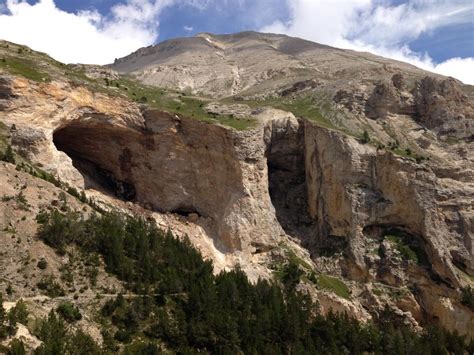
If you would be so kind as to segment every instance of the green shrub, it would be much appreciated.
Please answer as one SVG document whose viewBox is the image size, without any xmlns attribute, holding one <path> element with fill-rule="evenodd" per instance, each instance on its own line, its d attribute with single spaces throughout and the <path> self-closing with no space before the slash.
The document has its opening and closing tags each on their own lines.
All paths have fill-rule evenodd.
<svg viewBox="0 0 474 355">
<path fill-rule="evenodd" d="M 362 144 L 366 144 L 370 142 L 370 138 L 369 134 L 367 130 L 364 130 L 362 136 L 361 140 L 360 140 Z"/>
<path fill-rule="evenodd" d="M 38 261 L 37 266 L 39 269 L 44 270 L 47 268 L 48 264 L 46 260 L 44 259 L 40 259 L 42 260 Z"/>
<path fill-rule="evenodd" d="M 1 199 L 2 202 L 6 202 L 10 201 L 14 199 L 14 196 L 3 195 Z"/>
<path fill-rule="evenodd" d="M 65 293 L 61 286 L 56 282 L 54 280 L 52 275 L 48 275 L 50 276 L 43 277 L 37 284 L 38 289 L 44 291 L 47 296 L 52 298 L 64 296 L 66 294 Z"/>
<path fill-rule="evenodd" d="M 23 195 L 23 191 L 20 191 L 15 197 L 15 199 L 17 203 L 18 208 L 25 211 L 29 211 L 29 205 L 27 200 L 24 194 Z"/>
<path fill-rule="evenodd" d="M 25 347 L 22 341 L 16 338 L 12 340 L 9 345 L 9 349 L 6 352 L 7 355 L 26 355 L 26 352 Z"/>
<path fill-rule="evenodd" d="M 282 277 L 281 277 L 283 284 L 287 290 L 294 290 L 296 286 L 300 281 L 300 280 L 304 273 L 299 267 L 296 263 L 290 261 L 287 265 L 284 266 L 282 273 Z"/>
<path fill-rule="evenodd" d="M 82 319 L 82 316 L 79 309 L 74 305 L 70 302 L 63 302 L 58 306 L 56 310 L 58 314 L 62 316 L 67 322 L 71 323 Z"/>
<path fill-rule="evenodd" d="M 466 306 L 470 308 L 472 310 L 474 310 L 474 289 L 470 287 L 472 286 L 467 286 L 462 288 L 461 289 L 461 303 Z"/>
<path fill-rule="evenodd" d="M 47 317 L 40 322 L 38 329 L 35 335 L 43 342 L 34 352 L 35 355 L 66 354 L 68 338 L 69 338 L 69 333 L 63 320 L 57 317 L 54 311 L 52 310 Z"/>
<path fill-rule="evenodd" d="M 10 163 L 15 164 L 15 158 L 14 153 L 10 144 L 8 144 L 6 149 L 5 152 L 1 153 L 0 151 L 0 160 L 2 160 Z"/>
<path fill-rule="evenodd" d="M 9 319 L 12 324 L 19 323 L 24 324 L 22 325 L 27 325 L 28 317 L 28 310 L 25 302 L 21 299 L 20 299 L 13 308 L 11 308 L 8 315 Z"/>
<path fill-rule="evenodd" d="M 330 276 L 322 274 L 317 278 L 317 285 L 324 289 L 329 290 L 333 292 L 337 295 L 343 298 L 348 299 L 350 298 L 350 292 L 347 286 L 342 281 L 337 278 Z"/>
<path fill-rule="evenodd" d="M 423 248 L 420 243 L 416 237 L 402 231 L 396 230 L 392 230 L 383 236 L 392 243 L 393 243 L 403 259 L 407 260 L 419 265 L 425 265 L 429 262 L 426 254 Z"/>
<path fill-rule="evenodd" d="M 51 213 L 40 212 L 36 217 L 37 221 L 41 221 L 42 223 L 38 231 L 38 236 L 48 245 L 56 249 L 60 255 L 64 255 L 66 245 L 82 238 L 85 232 L 83 223 L 81 223 L 81 219 L 77 213 L 71 212 L 62 213 L 54 209 Z"/>
</svg>

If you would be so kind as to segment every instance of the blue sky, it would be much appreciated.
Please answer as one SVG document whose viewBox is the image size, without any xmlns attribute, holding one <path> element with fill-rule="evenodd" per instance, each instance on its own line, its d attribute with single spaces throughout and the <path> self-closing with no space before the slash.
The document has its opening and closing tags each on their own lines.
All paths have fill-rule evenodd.
<svg viewBox="0 0 474 355">
<path fill-rule="evenodd" d="M 410 62 L 426 69 L 454 76 L 465 82 L 474 84 L 474 0 L 208 0 L 0 0 L 0 38 L 26 44 L 35 49 L 44 51 L 65 62 L 108 63 L 137 49 L 166 39 L 193 35 L 199 32 L 229 33 L 247 30 L 256 30 L 289 34 L 338 47 L 372 52 L 381 55 Z"/>
</svg>

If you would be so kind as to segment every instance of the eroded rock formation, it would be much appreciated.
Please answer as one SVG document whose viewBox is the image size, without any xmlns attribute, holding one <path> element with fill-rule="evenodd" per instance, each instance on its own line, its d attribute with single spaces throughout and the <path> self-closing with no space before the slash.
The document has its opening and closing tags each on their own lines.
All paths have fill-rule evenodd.
<svg viewBox="0 0 474 355">
<path fill-rule="evenodd" d="M 185 90 L 187 82 L 193 90 L 208 92 L 213 95 L 278 91 L 298 113 L 302 105 L 310 106 L 302 115 L 317 107 L 322 110 L 310 120 L 264 104 L 256 108 L 242 98 L 231 104 L 209 100 L 199 106 L 215 115 L 228 115 L 241 120 L 251 115 L 256 125 L 240 131 L 218 124 L 210 124 L 184 114 L 171 112 L 134 103 L 121 96 L 107 95 L 62 80 L 35 83 L 18 77 L 3 75 L 0 79 L 0 120 L 10 126 L 14 148 L 26 158 L 74 186 L 85 189 L 117 205 L 146 210 L 158 220 L 166 220 L 171 214 L 182 220 L 179 224 L 183 235 L 192 234 L 193 242 L 222 269 L 239 265 L 254 279 L 271 276 L 273 265 L 287 258 L 284 248 L 291 244 L 291 251 L 317 272 L 327 272 L 345 279 L 351 288 L 351 299 L 344 299 L 309 286 L 308 291 L 320 301 L 323 310 L 345 310 L 365 320 L 377 316 L 388 304 L 397 315 L 416 327 L 434 320 L 449 328 L 473 336 L 474 312 L 459 301 L 459 287 L 472 284 L 474 272 L 474 174 L 472 103 L 453 79 L 421 78 L 420 70 L 409 67 L 406 71 L 417 75 L 410 86 L 404 76 L 388 65 L 373 67 L 359 63 L 358 78 L 377 73 L 377 80 L 368 84 L 363 80 L 346 82 L 354 74 L 348 61 L 333 63 L 334 54 L 328 48 L 271 36 L 272 50 L 265 44 L 265 52 L 279 50 L 278 65 L 261 61 L 257 70 L 234 68 L 226 62 L 210 71 L 204 65 L 197 74 L 183 64 L 169 64 L 168 59 L 174 56 L 186 61 L 180 40 L 158 48 L 143 49 L 145 62 L 157 53 L 166 57 L 137 75 L 147 81 Z M 240 44 L 240 37 L 223 37 L 218 40 L 204 34 L 199 40 L 186 40 L 213 60 L 224 55 L 241 60 L 247 50 L 262 45 L 260 36 L 251 36 L 250 43 Z M 302 63 L 311 68 L 311 75 L 327 68 L 329 73 L 317 80 L 300 78 Z M 292 72 L 292 83 L 277 81 L 288 71 Z M 126 68 L 127 60 L 120 60 L 114 66 Z M 321 62 L 314 62 L 312 56 L 317 54 Z M 234 80 L 227 86 L 229 72 Z M 176 94 L 173 102 L 182 102 Z"/>
</svg>

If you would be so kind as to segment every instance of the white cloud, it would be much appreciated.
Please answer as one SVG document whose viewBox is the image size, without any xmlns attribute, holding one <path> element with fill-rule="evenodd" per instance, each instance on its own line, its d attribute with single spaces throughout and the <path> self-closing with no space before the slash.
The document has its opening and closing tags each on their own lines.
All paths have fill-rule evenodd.
<svg viewBox="0 0 474 355">
<path fill-rule="evenodd" d="M 474 58 L 453 58 L 443 63 L 435 64 L 429 56 L 411 51 L 404 43 L 417 38 L 422 34 L 431 32 L 440 27 L 471 22 L 474 15 L 474 3 L 470 0 L 412 0 L 405 4 L 391 5 L 388 1 L 360 0 L 287 0 L 290 11 L 290 21 L 286 23 L 276 22 L 261 29 L 265 32 L 283 33 L 338 47 L 370 52 L 387 57 L 407 62 L 427 70 L 454 77 L 468 84 L 474 84 Z"/>
<path fill-rule="evenodd" d="M 0 14 L 0 38 L 14 42 L 28 45 L 34 49 L 46 52 L 58 60 L 65 62 L 104 64 L 110 63 L 116 58 L 124 56 L 141 47 L 153 44 L 158 37 L 158 16 L 162 9 L 172 4 L 175 0 L 128 0 L 124 3 L 113 6 L 109 16 L 104 16 L 95 11 L 83 11 L 76 13 L 68 13 L 58 8 L 52 0 L 41 0 L 33 6 L 22 0 L 7 0 L 6 5 L 9 14 Z"/>
<path fill-rule="evenodd" d="M 194 30 L 195 29 L 191 26 L 184 26 L 183 28 L 185 31 L 190 32 Z"/>
<path fill-rule="evenodd" d="M 451 76 L 469 84 L 474 85 L 474 60 L 473 56 L 468 58 L 452 58 L 434 66 L 434 71 L 444 75 Z"/>
</svg>

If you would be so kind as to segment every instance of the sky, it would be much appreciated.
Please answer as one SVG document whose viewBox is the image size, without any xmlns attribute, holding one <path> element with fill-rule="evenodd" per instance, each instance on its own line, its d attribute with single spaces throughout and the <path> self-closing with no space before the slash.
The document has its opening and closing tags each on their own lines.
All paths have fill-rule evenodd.
<svg viewBox="0 0 474 355">
<path fill-rule="evenodd" d="M 27 45 L 36 50 L 46 52 L 56 59 L 68 63 L 107 64 L 138 49 L 170 38 L 192 36 L 199 32 L 228 33 L 249 30 L 286 34 L 337 47 L 369 52 L 414 64 L 421 68 L 457 78 L 465 83 L 474 85 L 474 0 L 0 0 L 0 38 Z"/>
</svg>

